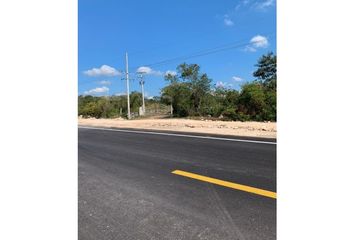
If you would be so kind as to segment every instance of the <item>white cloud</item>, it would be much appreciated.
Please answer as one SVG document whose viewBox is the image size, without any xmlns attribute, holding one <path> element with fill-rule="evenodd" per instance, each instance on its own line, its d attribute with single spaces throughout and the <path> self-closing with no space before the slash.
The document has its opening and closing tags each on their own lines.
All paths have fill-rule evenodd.
<svg viewBox="0 0 354 240">
<path fill-rule="evenodd" d="M 107 65 L 103 65 L 99 68 L 93 68 L 89 70 L 85 71 L 84 70 L 84 74 L 91 77 L 104 76 L 117 76 L 122 74 L 117 70 L 114 68 Z"/>
<path fill-rule="evenodd" d="M 103 94 L 109 91 L 109 88 L 108 88 L 104 86 L 102 87 L 98 87 L 84 92 L 85 95 L 92 95 Z"/>
<path fill-rule="evenodd" d="M 234 21 L 240 17 L 239 12 L 257 11 L 261 11 L 264 12 L 271 8 L 275 6 L 275 0 L 239 0 L 237 4 L 225 14 L 222 17 L 222 19 L 225 25 L 230 27 L 234 25 Z M 220 18 L 221 17 L 219 14 L 218 18 Z"/>
<path fill-rule="evenodd" d="M 126 92 L 119 92 L 114 94 L 116 96 L 126 96 L 127 95 Z"/>
<path fill-rule="evenodd" d="M 152 72 L 152 69 L 149 67 L 142 66 L 138 68 L 137 71 L 138 72 L 148 74 Z"/>
<path fill-rule="evenodd" d="M 250 40 L 250 44 L 246 46 L 244 50 L 247 51 L 252 52 L 256 52 L 257 48 L 265 48 L 269 46 L 269 43 L 267 38 L 263 36 L 259 35 L 256 35 Z"/>
<path fill-rule="evenodd" d="M 160 71 L 153 70 L 152 68 L 144 66 L 142 66 L 138 68 L 136 72 L 139 73 L 143 73 L 149 75 L 161 76 L 165 74 L 164 73 Z"/>
<path fill-rule="evenodd" d="M 227 26 L 233 26 L 234 24 L 234 23 L 230 18 L 228 15 L 224 15 L 224 24 Z"/>
<path fill-rule="evenodd" d="M 239 82 L 244 80 L 242 78 L 237 76 L 233 76 L 232 79 L 234 81 Z"/>
<path fill-rule="evenodd" d="M 233 26 L 234 24 L 234 22 L 230 19 L 225 18 L 224 20 L 224 24 L 227 26 Z"/>
<path fill-rule="evenodd" d="M 250 40 L 250 43 L 254 46 L 252 47 L 259 48 L 264 48 L 268 46 L 269 45 L 268 40 L 266 37 L 259 35 L 255 36 Z"/>
<path fill-rule="evenodd" d="M 104 85 L 110 85 L 111 83 L 111 82 L 107 80 L 103 80 L 99 82 L 99 84 Z"/>
<path fill-rule="evenodd" d="M 255 9 L 260 10 L 265 10 L 270 7 L 274 5 L 274 0 L 263 0 L 255 2 L 254 7 Z"/>
<path fill-rule="evenodd" d="M 245 1 L 241 1 L 234 7 L 234 11 L 233 12 L 237 11 L 242 7 L 243 7 L 247 6 L 250 2 L 250 0 L 243 0 Z"/>
<path fill-rule="evenodd" d="M 223 82 L 219 81 L 216 83 L 216 87 L 219 88 L 220 87 L 224 88 L 225 86 L 225 84 Z"/>
<path fill-rule="evenodd" d="M 168 70 L 165 72 L 165 76 L 168 75 L 176 76 L 177 74 L 177 72 L 175 71 Z"/>
<path fill-rule="evenodd" d="M 217 80 L 216 86 L 215 84 L 216 88 L 223 88 L 232 87 L 232 84 L 226 82 L 218 81 Z"/>
</svg>

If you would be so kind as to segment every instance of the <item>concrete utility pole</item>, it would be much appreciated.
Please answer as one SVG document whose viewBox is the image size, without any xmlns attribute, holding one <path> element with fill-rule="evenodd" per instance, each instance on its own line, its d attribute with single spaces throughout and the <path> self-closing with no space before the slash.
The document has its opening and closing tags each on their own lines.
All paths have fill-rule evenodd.
<svg viewBox="0 0 354 240">
<path fill-rule="evenodd" d="M 144 84 L 143 73 L 140 73 L 140 80 L 139 82 L 141 86 L 142 98 L 142 105 L 143 115 L 145 115 L 145 101 L 144 97 L 145 99 L 144 92 Z"/>
<path fill-rule="evenodd" d="M 129 88 L 129 79 L 128 64 L 128 54 L 126 51 L 126 80 L 127 96 L 127 111 L 128 111 L 127 115 L 128 119 L 131 119 L 130 108 L 130 103 Z"/>
</svg>

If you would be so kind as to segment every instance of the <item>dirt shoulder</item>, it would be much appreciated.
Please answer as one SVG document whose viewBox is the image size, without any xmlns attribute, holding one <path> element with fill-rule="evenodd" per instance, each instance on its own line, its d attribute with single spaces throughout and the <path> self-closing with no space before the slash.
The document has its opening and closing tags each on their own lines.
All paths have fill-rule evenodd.
<svg viewBox="0 0 354 240">
<path fill-rule="evenodd" d="M 136 129 L 149 129 L 154 130 L 175 131 L 197 133 L 203 133 L 236 136 L 262 137 L 269 138 L 276 138 L 276 123 L 272 122 L 241 122 L 233 121 L 235 122 L 220 121 L 202 120 L 180 119 L 146 119 L 128 120 L 117 118 L 119 119 L 102 119 L 88 118 L 90 119 L 78 118 L 78 125 L 101 127 L 131 128 Z"/>
</svg>

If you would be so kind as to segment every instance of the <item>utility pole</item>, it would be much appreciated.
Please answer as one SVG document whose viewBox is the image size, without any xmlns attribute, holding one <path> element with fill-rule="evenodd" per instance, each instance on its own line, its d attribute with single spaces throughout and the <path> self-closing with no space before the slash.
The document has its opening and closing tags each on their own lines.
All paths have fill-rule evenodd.
<svg viewBox="0 0 354 240">
<path fill-rule="evenodd" d="M 129 88 L 129 79 L 128 64 L 128 54 L 126 51 L 126 81 L 127 97 L 127 111 L 128 111 L 127 115 L 128 119 L 131 119 L 130 110 L 130 103 Z"/>
<path fill-rule="evenodd" d="M 143 73 L 140 73 L 140 80 L 139 82 L 141 86 L 142 98 L 142 106 L 143 114 L 145 114 L 145 101 L 144 97 L 145 99 L 144 94 L 144 84 Z"/>
</svg>

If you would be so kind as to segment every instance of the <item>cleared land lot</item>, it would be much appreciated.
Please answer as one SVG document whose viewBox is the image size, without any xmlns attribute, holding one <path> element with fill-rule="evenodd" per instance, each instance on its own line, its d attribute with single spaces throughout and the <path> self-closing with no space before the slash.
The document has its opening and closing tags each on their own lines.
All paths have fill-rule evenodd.
<svg viewBox="0 0 354 240">
<path fill-rule="evenodd" d="M 103 119 L 87 118 L 89 119 L 79 118 L 78 121 L 79 125 L 101 127 L 131 128 L 138 129 L 146 129 L 157 130 L 172 131 L 191 132 L 198 133 L 215 134 L 236 136 L 264 137 L 269 138 L 276 138 L 276 123 L 272 122 L 236 122 L 219 121 L 203 120 L 181 119 L 144 119 L 128 120 L 117 118 L 119 119 Z"/>
</svg>

